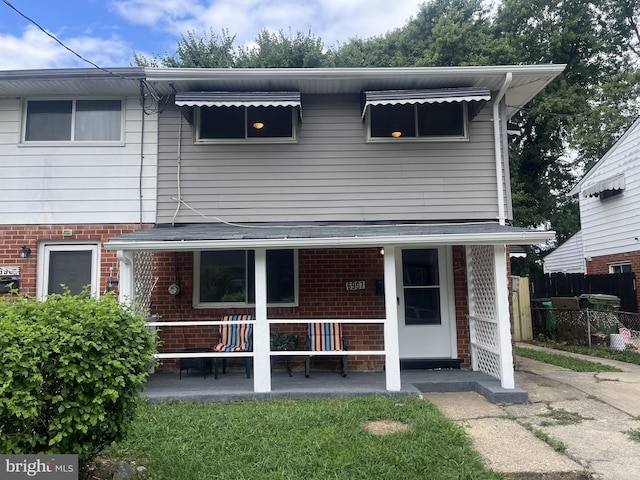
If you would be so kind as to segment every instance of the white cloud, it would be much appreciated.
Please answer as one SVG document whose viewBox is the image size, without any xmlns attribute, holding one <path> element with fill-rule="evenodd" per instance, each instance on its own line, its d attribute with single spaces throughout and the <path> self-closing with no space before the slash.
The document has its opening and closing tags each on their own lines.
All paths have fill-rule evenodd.
<svg viewBox="0 0 640 480">
<path fill-rule="evenodd" d="M 177 38 L 191 30 L 198 34 L 221 33 L 224 28 L 232 35 L 237 35 L 236 44 L 248 44 L 264 29 L 272 31 L 300 31 L 306 34 L 310 31 L 316 36 L 321 37 L 326 46 L 332 46 L 338 41 L 345 42 L 354 37 L 367 38 L 383 34 L 404 25 L 410 17 L 418 12 L 422 0 L 353 0 L 272 0 L 268 2 L 256 0 L 203 0 L 186 2 L 182 0 L 116 0 L 111 3 L 118 13 L 132 23 L 149 26 L 169 32 Z"/>
<path fill-rule="evenodd" d="M 0 69 L 28 69 L 78 67 L 89 67 L 90 65 L 82 60 L 34 26 L 28 26 L 22 32 L 21 36 L 6 34 L 0 34 L 0 43 L 4 52 L 0 59 Z M 131 48 L 122 40 L 117 37 L 113 36 L 106 39 L 91 37 L 79 37 L 64 39 L 60 39 L 64 44 L 84 57 L 101 66 L 113 66 L 128 65 L 132 59 Z"/>
</svg>

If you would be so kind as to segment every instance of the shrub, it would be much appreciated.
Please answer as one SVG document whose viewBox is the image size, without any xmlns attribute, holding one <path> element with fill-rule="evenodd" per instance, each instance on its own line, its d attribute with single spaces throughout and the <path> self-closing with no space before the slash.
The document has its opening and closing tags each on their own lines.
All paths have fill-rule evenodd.
<svg viewBox="0 0 640 480">
<path fill-rule="evenodd" d="M 146 331 L 143 318 L 118 302 L 113 294 L 94 299 L 86 293 L 81 295 L 51 295 L 43 302 L 13 296 L 0 301 L 0 444 L 1 453 L 63 453 L 78 454 L 81 464 L 86 463 L 112 442 L 124 438 L 134 415 L 136 404 L 152 363 L 153 343 L 151 335 Z"/>
</svg>

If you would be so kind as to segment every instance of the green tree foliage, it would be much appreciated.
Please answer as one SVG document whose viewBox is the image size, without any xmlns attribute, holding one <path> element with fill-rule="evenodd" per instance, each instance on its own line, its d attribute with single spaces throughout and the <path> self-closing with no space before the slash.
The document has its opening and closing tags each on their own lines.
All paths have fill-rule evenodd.
<svg viewBox="0 0 640 480">
<path fill-rule="evenodd" d="M 235 67 L 256 68 L 316 68 L 326 66 L 326 57 L 323 51 L 324 47 L 322 40 L 316 37 L 310 32 L 306 35 L 299 31 L 294 34 L 285 35 L 284 31 L 280 30 L 277 34 L 264 30 L 256 37 L 256 45 L 249 47 L 240 47 L 235 63 Z"/>
<path fill-rule="evenodd" d="M 140 391 L 152 362 L 153 343 L 142 318 L 133 314 L 110 293 L 98 299 L 85 294 L 74 296 L 68 295 L 50 295 L 46 301 L 11 297 L 0 300 L 0 442 L 2 453 L 55 453 L 78 454 L 81 463 L 87 462 L 109 444 L 124 437 L 133 418 Z"/>
</svg>

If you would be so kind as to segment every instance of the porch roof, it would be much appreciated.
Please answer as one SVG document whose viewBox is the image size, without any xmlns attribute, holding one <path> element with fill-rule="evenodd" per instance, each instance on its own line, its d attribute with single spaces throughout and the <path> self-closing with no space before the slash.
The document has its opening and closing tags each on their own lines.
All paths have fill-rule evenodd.
<svg viewBox="0 0 640 480">
<path fill-rule="evenodd" d="M 471 222 L 467 223 L 394 224 L 364 223 L 360 224 L 326 223 L 292 224 L 244 224 L 222 223 L 188 224 L 162 224 L 146 229 L 112 238 L 104 245 L 109 250 L 138 251 L 172 251 L 259 248 L 322 248 L 425 245 L 484 245 L 533 244 L 542 243 L 554 237 L 555 232 L 500 225 L 496 222 Z"/>
</svg>

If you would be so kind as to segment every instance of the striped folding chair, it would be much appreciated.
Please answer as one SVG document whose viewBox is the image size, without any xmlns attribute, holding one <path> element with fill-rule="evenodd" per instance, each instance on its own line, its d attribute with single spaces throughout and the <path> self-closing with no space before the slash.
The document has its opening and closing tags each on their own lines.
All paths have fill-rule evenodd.
<svg viewBox="0 0 640 480">
<path fill-rule="evenodd" d="M 231 315 L 222 317 L 222 321 L 229 322 L 219 326 L 219 338 L 217 343 L 212 346 L 212 351 L 217 352 L 252 352 L 252 324 L 242 323 L 238 322 L 254 319 L 253 315 Z M 245 357 L 245 366 L 247 378 L 251 378 L 251 357 Z M 221 358 L 215 357 L 214 378 L 218 379 L 218 361 Z M 222 373 L 226 374 L 227 358 L 222 358 Z"/>
<path fill-rule="evenodd" d="M 307 350 L 314 351 L 327 351 L 342 352 L 347 350 L 347 344 L 346 339 L 342 333 L 342 325 L 339 323 L 313 323 L 308 325 Z M 340 373 L 344 378 L 347 374 L 347 355 L 340 355 Z M 310 362 L 312 355 L 306 357 L 305 362 L 305 376 L 309 378 L 310 372 Z"/>
</svg>

